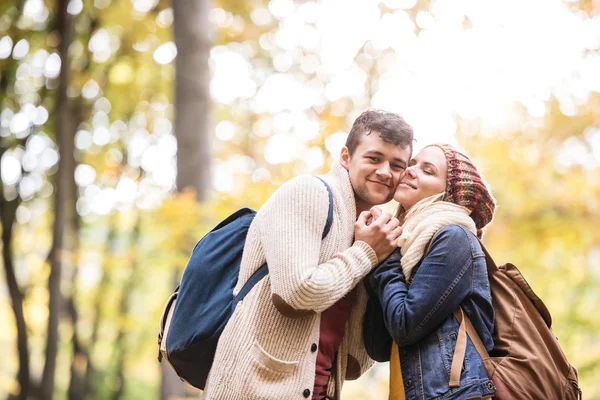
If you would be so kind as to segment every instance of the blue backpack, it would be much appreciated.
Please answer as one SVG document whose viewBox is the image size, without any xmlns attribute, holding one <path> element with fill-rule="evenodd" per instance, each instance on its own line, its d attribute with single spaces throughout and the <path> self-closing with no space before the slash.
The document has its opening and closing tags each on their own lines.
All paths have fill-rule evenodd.
<svg viewBox="0 0 600 400">
<path fill-rule="evenodd" d="M 268 272 L 267 263 L 263 264 L 248 280 L 237 295 L 233 296 L 233 290 L 237 283 L 245 240 L 250 225 L 256 214 L 254 210 L 243 208 L 230 215 L 199 241 L 193 250 L 179 285 L 167 301 L 160 320 L 158 361 L 167 360 L 182 380 L 199 389 L 204 389 L 205 385 L 216 351 L 218 340 L 239 301 L 243 300 L 246 295 Z M 322 236 L 323 240 L 330 230 L 333 220 L 333 199 L 330 187 L 319 177 L 325 185 L 329 195 L 329 208 L 327 220 Z"/>
</svg>

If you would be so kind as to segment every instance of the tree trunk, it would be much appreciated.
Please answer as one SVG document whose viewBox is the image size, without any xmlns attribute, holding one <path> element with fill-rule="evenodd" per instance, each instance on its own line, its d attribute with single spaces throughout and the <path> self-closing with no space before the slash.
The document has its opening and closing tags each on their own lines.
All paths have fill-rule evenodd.
<svg viewBox="0 0 600 400">
<path fill-rule="evenodd" d="M 177 375 L 167 361 L 163 360 L 160 364 L 161 372 L 161 383 L 160 400 L 168 400 L 174 398 L 184 398 L 186 395 L 186 385 Z M 174 289 L 179 282 L 180 271 L 176 268 L 173 272 L 172 284 Z"/>
<path fill-rule="evenodd" d="M 85 348 L 81 344 L 77 330 L 78 313 L 75 305 L 75 301 L 73 295 L 66 301 L 68 310 L 70 315 L 73 328 L 73 335 L 72 340 L 73 354 L 71 366 L 71 373 L 68 391 L 68 400 L 83 400 L 86 396 L 85 375 L 89 360 L 89 355 Z"/>
<path fill-rule="evenodd" d="M 114 351 L 116 362 L 115 377 L 114 381 L 116 385 L 112 394 L 112 400 L 118 400 L 122 398 L 125 390 L 126 381 L 125 376 L 125 361 L 127 354 L 126 337 L 128 332 L 124 322 L 127 318 L 130 311 L 130 297 L 141 278 L 138 274 L 139 267 L 140 247 L 141 217 L 138 216 L 133 232 L 131 243 L 131 247 L 135 248 L 134 258 L 131 264 L 131 268 L 130 275 L 121 291 L 122 295 L 119 305 L 119 311 L 118 320 L 121 321 L 119 325 L 118 332 L 114 347 Z"/>
<path fill-rule="evenodd" d="M 78 326 L 79 315 L 77 307 L 77 279 L 80 265 L 75 265 L 71 275 L 70 292 L 65 300 L 66 305 L 70 316 L 72 328 L 72 349 L 73 351 L 70 372 L 70 378 L 67 396 L 69 400 L 74 400 L 85 399 L 88 393 L 89 386 L 86 383 L 87 371 L 91 368 L 90 351 L 93 342 L 88 343 L 85 347 L 80 340 Z M 72 215 L 73 223 L 73 230 L 72 235 L 74 239 L 73 248 L 76 252 L 79 248 L 79 239 L 81 224 L 81 219 L 75 208 Z M 73 126 L 79 126 L 83 120 L 84 112 L 92 111 L 88 109 L 84 110 L 83 102 L 78 102 L 71 107 Z M 91 36 L 98 26 L 98 17 L 92 17 L 89 22 L 89 30 L 88 47 Z M 88 62 L 81 71 L 82 75 L 88 73 L 91 64 Z M 76 204 L 76 185 L 74 188 L 74 204 Z M 76 168 L 75 162 L 72 169 Z M 107 67 L 106 70 L 111 69 Z"/>
<path fill-rule="evenodd" d="M 160 363 L 161 373 L 161 384 L 160 399 L 164 400 L 181 399 L 186 397 L 186 390 L 185 383 L 181 381 L 172 368 L 168 364 L 168 363 L 164 361 Z"/>
<path fill-rule="evenodd" d="M 12 242 L 13 230 L 16 214 L 16 210 L 19 204 L 19 198 L 11 201 L 6 201 L 0 192 L 0 216 L 2 227 L 2 254 L 8 289 L 15 318 L 17 330 L 17 343 L 19 363 L 19 367 L 17 377 L 20 389 L 18 400 L 26 400 L 29 393 L 29 360 L 28 337 L 27 329 L 23 309 L 23 294 L 20 289 L 15 275 L 12 248 Z M 2 185 L 0 181 L 0 191 L 2 191 Z M 2 151 L 0 151 L 1 158 Z"/>
<path fill-rule="evenodd" d="M 85 375 L 89 362 L 89 354 L 86 348 L 82 344 L 79 337 L 78 327 L 79 315 L 76 304 L 77 290 L 78 265 L 73 272 L 71 279 L 70 292 L 65 302 L 71 320 L 72 330 L 72 338 L 71 340 L 73 353 L 72 358 L 70 372 L 70 378 L 67 396 L 69 400 L 80 400 L 86 397 Z M 78 238 L 80 225 L 80 219 L 77 213 L 73 215 L 74 219 L 75 229 L 74 235 L 75 241 L 74 247 L 77 248 L 79 244 Z"/>
<path fill-rule="evenodd" d="M 97 342 L 102 316 L 102 309 L 105 302 L 105 295 L 108 291 L 110 286 L 109 265 L 110 261 L 114 256 L 117 250 L 118 245 L 117 232 L 117 214 L 110 217 L 109 227 L 106 244 L 108 256 L 104 263 L 102 271 L 102 277 L 95 294 L 94 313 L 94 318 L 92 328 L 90 343 L 88 349 L 89 354 L 93 353 L 94 347 Z M 85 393 L 92 398 L 96 398 L 96 383 L 97 375 L 91 358 L 89 358 L 85 375 Z"/>
<path fill-rule="evenodd" d="M 76 186 L 74 179 L 75 160 L 74 155 L 74 138 L 76 126 L 67 95 L 67 90 L 70 80 L 68 49 L 72 39 L 72 16 L 66 12 L 69 0 L 59 0 L 57 7 L 57 24 L 60 37 L 59 55 L 61 60 L 61 66 L 55 114 L 56 122 L 55 129 L 60 157 L 55 185 L 55 219 L 53 229 L 53 242 L 49 253 L 50 271 L 48 283 L 49 299 L 49 314 L 44 366 L 41 387 L 41 398 L 46 399 L 53 399 L 57 356 L 58 350 L 58 331 L 59 319 L 62 307 L 61 282 L 62 269 L 71 267 L 74 248 L 74 229 L 73 224 L 75 212 Z"/>
<path fill-rule="evenodd" d="M 173 1 L 174 17 L 174 33 L 177 50 L 176 66 L 175 119 L 175 133 L 178 141 L 177 186 L 180 191 L 187 187 L 195 189 L 198 200 L 203 201 L 210 183 L 211 135 L 209 128 L 209 112 L 210 106 L 208 61 L 211 42 L 210 24 L 208 18 L 209 4 L 208 0 Z"/>
<path fill-rule="evenodd" d="M 7 201 L 4 197 L 2 180 L 0 178 L 0 219 L 2 227 L 2 255 L 7 284 L 17 330 L 17 346 L 19 365 L 17 376 L 17 381 L 19 385 L 19 395 L 13 398 L 25 400 L 32 392 L 30 376 L 28 335 L 23 306 L 24 294 L 21 290 L 15 275 L 13 258 L 12 245 L 13 230 L 16 216 L 16 211 L 21 200 L 19 196 L 11 201 Z M 8 90 L 16 79 L 16 70 L 19 63 L 15 60 L 4 60 L 4 66 L 0 72 L 0 108 L 12 90 Z M 25 1 L 21 0 L 16 3 L 17 13 L 15 20 L 19 19 L 22 14 Z M 0 144 L 0 158 L 7 149 Z"/>
<path fill-rule="evenodd" d="M 208 0 L 193 0 L 189 1 L 175 0 L 173 4 L 174 16 L 174 37 L 177 48 L 175 102 L 175 132 L 178 144 L 177 179 L 177 187 L 180 192 L 188 188 L 195 189 L 197 200 L 205 200 L 206 192 L 210 185 L 211 135 L 209 128 L 209 112 L 210 106 L 208 61 L 211 42 L 211 35 L 208 14 L 210 8 Z M 160 400 L 186 396 L 186 384 L 181 381 L 166 362 L 161 362 L 161 389 Z M 176 270 L 173 288 L 176 286 L 180 271 Z"/>
</svg>

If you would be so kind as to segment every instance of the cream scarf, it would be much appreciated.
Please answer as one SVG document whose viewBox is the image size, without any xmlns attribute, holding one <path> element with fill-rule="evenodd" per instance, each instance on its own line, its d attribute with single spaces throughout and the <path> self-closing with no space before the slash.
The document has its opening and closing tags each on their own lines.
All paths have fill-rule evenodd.
<svg viewBox="0 0 600 400">
<path fill-rule="evenodd" d="M 399 239 L 398 245 L 401 249 L 402 256 L 401 261 L 401 266 L 407 282 L 410 282 L 412 270 L 419 262 L 423 256 L 425 249 L 437 231 L 443 227 L 450 224 L 458 224 L 464 226 L 476 235 L 477 232 L 474 221 L 469 217 L 470 212 L 467 208 L 445 201 L 436 201 L 431 204 L 419 207 L 419 204 L 413 206 L 417 209 L 408 212 L 407 217 L 403 225 L 403 232 Z"/>
</svg>

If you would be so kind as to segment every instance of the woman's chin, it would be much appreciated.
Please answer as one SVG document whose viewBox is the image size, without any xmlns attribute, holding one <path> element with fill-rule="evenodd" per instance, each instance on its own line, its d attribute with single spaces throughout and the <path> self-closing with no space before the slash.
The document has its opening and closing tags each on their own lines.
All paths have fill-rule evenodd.
<svg viewBox="0 0 600 400">
<path fill-rule="evenodd" d="M 394 199 L 398 204 L 398 206 L 403 208 L 405 211 L 409 208 L 404 205 L 406 204 L 402 202 L 395 199 Z"/>
<path fill-rule="evenodd" d="M 405 196 L 404 197 L 402 193 L 395 192 L 393 199 L 398 203 L 403 206 L 407 203 L 406 200 L 407 200 Z"/>
<path fill-rule="evenodd" d="M 406 198 L 398 196 L 395 196 L 394 199 L 398 204 L 400 206 L 406 211 L 407 211 L 415 204 L 406 200 Z"/>
</svg>

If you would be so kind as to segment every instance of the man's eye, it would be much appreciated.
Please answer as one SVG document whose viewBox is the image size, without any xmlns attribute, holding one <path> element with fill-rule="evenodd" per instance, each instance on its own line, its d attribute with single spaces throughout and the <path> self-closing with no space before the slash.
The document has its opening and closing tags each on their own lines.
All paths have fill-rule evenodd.
<svg viewBox="0 0 600 400">
<path fill-rule="evenodd" d="M 367 158 L 374 162 L 379 162 L 379 158 L 377 157 L 370 156 L 368 157 Z"/>
<path fill-rule="evenodd" d="M 392 168 L 396 170 L 402 170 L 402 171 L 406 169 L 407 168 L 402 165 L 394 164 L 396 165 L 392 165 Z"/>
</svg>

